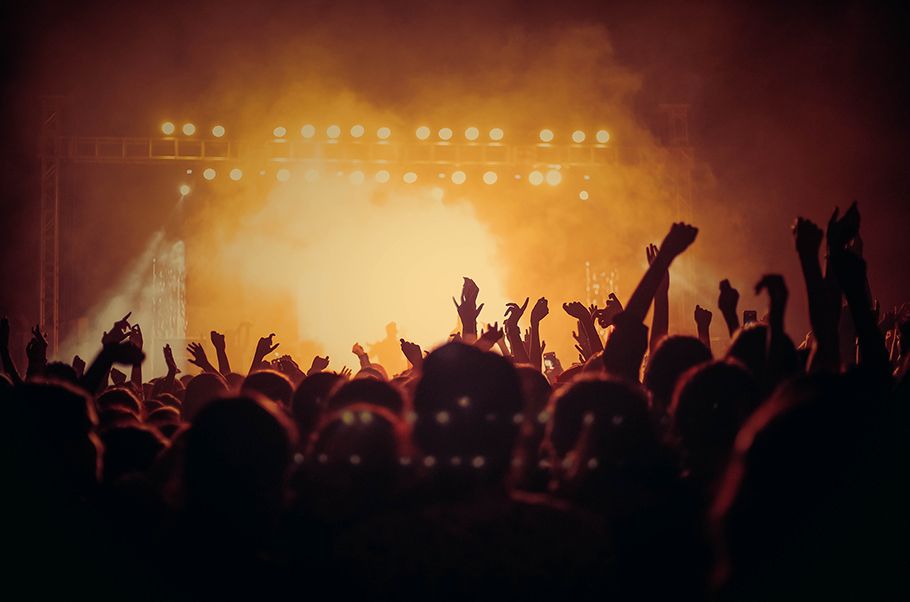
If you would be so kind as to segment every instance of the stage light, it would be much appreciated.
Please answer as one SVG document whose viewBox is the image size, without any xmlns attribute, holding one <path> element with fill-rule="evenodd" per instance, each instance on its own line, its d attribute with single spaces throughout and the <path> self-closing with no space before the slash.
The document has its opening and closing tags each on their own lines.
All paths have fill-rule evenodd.
<svg viewBox="0 0 910 602">
<path fill-rule="evenodd" d="M 363 136 L 365 132 L 365 129 L 363 125 L 358 124 L 351 127 L 350 133 L 353 138 L 359 138 Z"/>
<path fill-rule="evenodd" d="M 544 179 L 544 175 L 539 171 L 535 170 L 530 173 L 528 177 L 528 181 L 534 186 L 538 186 L 543 183 Z"/>
<path fill-rule="evenodd" d="M 326 131 L 327 136 L 331 139 L 336 139 L 340 137 L 341 133 L 341 128 L 337 125 L 332 124 L 328 127 Z"/>
<path fill-rule="evenodd" d="M 551 142 L 554 137 L 554 133 L 549 129 L 542 129 L 539 134 L 539 137 L 542 142 L 547 143 Z"/>
<path fill-rule="evenodd" d="M 451 178 L 452 182 L 457 185 L 463 184 L 466 180 L 466 176 L 465 172 L 459 170 L 452 173 Z"/>
<path fill-rule="evenodd" d="M 453 135 L 453 131 L 449 128 L 441 128 L 438 133 L 439 138 L 444 141 L 447 141 L 451 139 Z"/>
<path fill-rule="evenodd" d="M 504 131 L 500 128 L 494 128 L 490 130 L 489 135 L 490 139 L 494 141 L 501 141 L 504 136 Z"/>
<path fill-rule="evenodd" d="M 182 196 L 186 196 L 190 194 L 191 190 L 190 186 L 186 184 L 181 184 L 179 187 L 179 191 L 181 195 Z"/>
<path fill-rule="evenodd" d="M 584 132 L 580 130 L 573 131 L 572 138 L 573 142 L 579 144 L 584 142 L 586 136 Z"/>
<path fill-rule="evenodd" d="M 319 172 L 315 169 L 310 169 L 305 172 L 304 177 L 307 182 L 316 182 L 319 178 Z"/>
<path fill-rule="evenodd" d="M 551 186 L 556 186 L 561 182 L 562 178 L 560 171 L 555 169 L 552 169 L 547 172 L 546 177 L 546 182 Z"/>
<path fill-rule="evenodd" d="M 289 170 L 285 168 L 277 169 L 276 175 L 276 179 L 281 182 L 285 182 L 289 181 L 291 175 Z"/>
<path fill-rule="evenodd" d="M 168 136 L 173 135 L 176 129 L 174 123 L 170 122 L 164 122 L 161 126 L 162 133 Z"/>
<path fill-rule="evenodd" d="M 215 179 L 216 175 L 216 171 L 212 168 L 208 168 L 203 171 L 203 178 L 208 181 Z"/>
<path fill-rule="evenodd" d="M 365 179 L 364 171 L 357 170 L 350 173 L 348 177 L 350 183 L 354 185 L 359 185 L 363 183 Z"/>
<path fill-rule="evenodd" d="M 609 141 L 610 137 L 609 133 L 605 130 L 598 130 L 596 133 L 596 141 L 601 144 L 605 144 Z"/>
<path fill-rule="evenodd" d="M 182 131 L 185 135 L 190 136 L 194 134 L 196 130 L 196 128 L 194 124 L 190 123 L 187 123 L 182 126 Z"/>
<path fill-rule="evenodd" d="M 479 130 L 475 127 L 468 127 L 465 131 L 465 138 L 470 141 L 474 141 L 478 139 L 479 135 Z"/>
<path fill-rule="evenodd" d="M 193 172 L 192 168 L 187 168 L 186 170 L 186 174 L 189 175 L 191 175 Z"/>
<path fill-rule="evenodd" d="M 212 135 L 217 138 L 223 137 L 225 134 L 225 129 L 222 125 L 217 125 L 212 128 Z"/>
<path fill-rule="evenodd" d="M 584 190 L 581 190 L 578 195 L 580 200 L 585 201 L 589 200 L 589 195 L 588 191 Z"/>
<path fill-rule="evenodd" d="M 381 170 L 376 173 L 374 177 L 375 181 L 382 184 L 390 182 L 390 173 L 386 170 Z"/>
<path fill-rule="evenodd" d="M 430 135 L 430 131 L 429 127 L 423 126 L 417 128 L 416 133 L 416 137 L 420 140 L 426 140 Z"/>
<path fill-rule="evenodd" d="M 273 129 L 273 134 L 275 138 L 283 138 L 287 133 L 287 131 L 285 127 L 281 126 L 278 126 Z"/>
<path fill-rule="evenodd" d="M 384 126 L 377 129 L 377 137 L 382 140 L 385 140 L 389 138 L 391 134 L 390 128 Z"/>
<path fill-rule="evenodd" d="M 405 183 L 411 184 L 417 181 L 417 174 L 414 172 L 406 172 L 403 176 L 402 178 Z"/>
<path fill-rule="evenodd" d="M 491 185 L 496 183 L 498 178 L 497 174 L 492 171 L 488 171 L 483 174 L 483 180 L 486 184 Z"/>
<path fill-rule="evenodd" d="M 242 178 L 243 174 L 242 170 L 238 168 L 234 168 L 229 172 L 229 176 L 231 180 L 238 181 Z"/>
<path fill-rule="evenodd" d="M 590 175 L 586 174 L 583 177 L 584 180 L 586 181 L 590 181 L 591 177 Z"/>
<path fill-rule="evenodd" d="M 316 131 L 315 127 L 311 124 L 307 124 L 302 126 L 300 132 L 303 138 L 307 139 L 311 138 L 315 135 Z"/>
</svg>

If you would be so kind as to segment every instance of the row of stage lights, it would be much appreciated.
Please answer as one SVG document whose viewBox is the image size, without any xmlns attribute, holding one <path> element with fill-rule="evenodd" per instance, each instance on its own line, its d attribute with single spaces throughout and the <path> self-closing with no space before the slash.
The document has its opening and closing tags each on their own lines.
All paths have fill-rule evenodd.
<svg viewBox="0 0 910 602">
<path fill-rule="evenodd" d="M 471 126 L 465 129 L 463 135 L 465 140 L 472 142 L 478 141 L 481 135 L 479 128 Z M 326 137 L 330 140 L 339 140 L 342 135 L 341 127 L 333 124 L 328 126 L 325 131 Z M 451 128 L 445 127 L 438 130 L 436 134 L 441 142 L 450 142 L 455 136 L 455 132 Z M 552 143 L 556 138 L 556 134 L 550 129 L 544 128 L 538 134 L 538 139 L 543 143 Z M 313 139 L 317 133 L 316 126 L 307 124 L 300 128 L 300 135 L 305 139 Z M 432 135 L 431 129 L 426 126 L 419 126 L 415 132 L 416 138 L 421 141 L 428 141 Z M 594 140 L 599 144 L 606 144 L 610 139 L 610 134 L 603 128 L 594 132 Z M 505 136 L 503 129 L 496 127 L 489 130 L 488 135 L 489 139 L 494 142 L 501 142 Z M 350 128 L 350 136 L 355 139 L 360 139 L 367 133 L 364 125 L 356 124 Z M 581 130 L 576 130 L 571 133 L 570 137 L 573 143 L 580 144 L 584 143 L 588 137 L 587 133 Z M 177 126 L 172 122 L 167 121 L 161 125 L 161 132 L 167 136 L 173 136 L 177 130 Z M 383 126 L 376 129 L 376 137 L 380 140 L 387 140 L 392 136 L 391 128 Z M 288 129 L 283 126 L 278 126 L 273 129 L 273 135 L 276 140 L 284 140 L 288 135 Z M 197 130 L 195 124 L 188 122 L 181 126 L 181 132 L 187 136 L 193 136 Z M 222 125 L 215 125 L 211 130 L 211 134 L 216 138 L 224 137 L 226 130 Z"/>
<path fill-rule="evenodd" d="M 540 186 L 546 184 L 552 187 L 558 186 L 562 181 L 562 173 L 557 169 L 550 169 L 546 171 L 534 170 L 527 175 L 527 181 L 534 186 Z M 464 171 L 457 170 L 448 175 L 441 172 L 437 175 L 439 180 L 448 179 L 454 184 L 461 185 L 467 183 L 468 177 Z M 354 170 L 347 174 L 348 182 L 354 186 L 366 183 L 367 175 L 363 170 Z M 373 180 L 379 184 L 386 184 L 392 181 L 392 174 L 387 170 L 378 170 L 373 175 Z M 499 180 L 499 175 L 494 171 L 485 171 L 480 178 L 486 185 L 495 185 Z M 401 181 L 407 184 L 415 184 L 419 178 L 418 174 L 412 170 L 402 173 Z M 274 175 L 279 182 L 288 182 L 291 178 L 291 171 L 286 168 L 279 168 Z M 304 180 L 311 183 L 320 180 L 321 174 L 317 169 L 308 169 L 303 176 Z M 202 177 L 207 181 L 214 181 L 218 174 L 214 168 L 207 168 L 202 171 Z M 242 179 L 245 173 L 239 168 L 233 168 L 228 173 L 228 177 L 235 182 Z M 179 189 L 180 194 L 185 197 L 191 193 L 192 189 L 188 184 L 180 184 Z M 577 197 L 583 201 L 589 200 L 589 194 L 587 190 L 580 190 Z M 522 180 L 521 174 L 514 174 L 514 180 Z M 591 176 L 585 175 L 583 179 L 588 182 Z M 344 176 L 344 172 L 338 171 L 337 176 Z M 259 171 L 260 175 L 265 175 L 266 171 Z M 186 173 L 191 174 L 193 169 L 188 169 Z"/>
</svg>

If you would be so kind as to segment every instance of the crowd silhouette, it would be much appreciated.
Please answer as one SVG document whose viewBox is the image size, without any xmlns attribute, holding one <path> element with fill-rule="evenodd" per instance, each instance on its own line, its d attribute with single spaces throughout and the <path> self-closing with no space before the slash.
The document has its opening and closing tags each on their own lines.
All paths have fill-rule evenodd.
<svg viewBox="0 0 910 602">
<path fill-rule="evenodd" d="M 904 591 L 908 496 L 902 483 L 907 471 L 910 304 L 883 312 L 868 286 L 856 203 L 841 216 L 836 209 L 825 230 L 800 217 L 792 229 L 805 284 L 812 330 L 797 346 L 784 331 L 789 288 L 780 275 L 766 274 L 754 287 L 769 298 L 765 317 L 739 323 L 737 289 L 723 279 L 716 303 L 731 341 L 725 350 L 711 347 L 712 304 L 703 301 L 693 309 L 698 337 L 672 334 L 669 315 L 670 265 L 695 242 L 698 229 L 674 223 L 660 245 L 647 246 L 648 268 L 625 305 L 612 293 L 601 308 L 572 301 L 561 306 L 576 322 L 577 362 L 547 352 L 540 328 L 550 310 L 547 299 L 508 304 L 503 323 L 482 324 L 479 286 L 467 276 L 454 305 L 462 328 L 453 340 L 427 353 L 412 341 L 399 341 L 410 368 L 393 375 L 355 343 L 356 370 L 329 371 L 329 358 L 316 356 L 306 370 L 288 355 L 276 357 L 275 333 L 259 339 L 248 374 L 236 373 L 228 361 L 226 337 L 212 330 L 215 366 L 200 342 L 186 349 L 200 374 L 181 376 L 169 347 L 163 347 L 166 375 L 143 375 L 143 331 L 126 315 L 103 334 L 95 361 L 48 362 L 46 338 L 37 326 L 28 345 L 25 376 L 13 364 L 8 320 L 0 322 L 0 390 L 5 411 L 7 587 L 29 598 L 78 593 L 98 598 L 209 599 L 219 597 L 487 599 L 682 599 L 686 600 L 879 599 Z"/>
</svg>

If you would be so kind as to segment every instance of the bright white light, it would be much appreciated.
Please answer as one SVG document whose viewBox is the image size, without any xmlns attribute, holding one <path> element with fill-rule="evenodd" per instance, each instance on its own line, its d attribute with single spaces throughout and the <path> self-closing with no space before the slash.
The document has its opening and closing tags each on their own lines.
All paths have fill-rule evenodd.
<svg viewBox="0 0 910 602">
<path fill-rule="evenodd" d="M 283 138 L 287 133 L 287 129 L 283 126 L 278 126 L 273 129 L 273 133 L 274 137 L 279 138 Z"/>
<path fill-rule="evenodd" d="M 405 183 L 411 184 L 417 181 L 417 174 L 414 172 L 406 172 L 403 176 L 402 178 Z"/>
<path fill-rule="evenodd" d="M 390 173 L 386 170 L 379 170 L 375 175 L 375 181 L 379 183 L 388 183 L 390 180 Z"/>
<path fill-rule="evenodd" d="M 350 183 L 354 185 L 359 185 L 363 183 L 365 179 L 365 175 L 363 171 L 357 170 L 351 172 L 348 177 Z"/>
<path fill-rule="evenodd" d="M 341 128 L 337 125 L 332 124 L 328 127 L 326 131 L 327 136 L 331 139 L 336 139 L 340 137 L 341 133 Z"/>
<path fill-rule="evenodd" d="M 585 141 L 586 136 L 584 132 L 580 130 L 573 131 L 572 138 L 573 142 L 579 144 Z"/>
<path fill-rule="evenodd" d="M 225 129 L 222 125 L 217 125 L 212 128 L 212 135 L 217 138 L 223 137 L 225 134 Z"/>
<path fill-rule="evenodd" d="M 391 134 L 390 128 L 384 126 L 377 129 L 377 137 L 382 140 L 385 140 L 389 138 Z"/>
<path fill-rule="evenodd" d="M 542 142 L 547 143 L 551 142 L 554 137 L 554 133 L 549 129 L 542 129 L 539 134 L 539 137 Z"/>
<path fill-rule="evenodd" d="M 319 172 L 315 169 L 310 169 L 305 172 L 304 177 L 307 182 L 316 182 L 319 178 Z"/>
<path fill-rule="evenodd" d="M 537 186 L 543 183 L 544 179 L 544 175 L 539 171 L 535 170 L 530 173 L 528 177 L 528 180 L 532 185 Z"/>
<path fill-rule="evenodd" d="M 552 169 L 547 172 L 546 177 L 546 182 L 551 186 L 555 186 L 559 184 L 562 180 L 562 176 L 560 170 Z"/>
<path fill-rule="evenodd" d="M 479 130 L 475 127 L 468 127 L 465 131 L 465 138 L 470 141 L 474 141 L 478 139 L 479 135 Z"/>
<path fill-rule="evenodd" d="M 588 191 L 582 189 L 579 193 L 579 199 L 583 201 L 587 201 L 589 199 L 589 195 Z"/>
<path fill-rule="evenodd" d="M 189 185 L 185 184 L 181 184 L 179 187 L 179 191 L 182 197 L 183 196 L 187 196 L 191 192 L 191 188 Z"/>
<path fill-rule="evenodd" d="M 310 124 L 305 124 L 307 125 L 302 126 L 300 132 L 303 138 L 309 139 L 315 136 L 316 130 L 314 126 Z"/>
<path fill-rule="evenodd" d="M 216 171 L 212 168 L 206 168 L 203 172 L 203 178 L 208 181 L 209 181 L 213 180 L 216 176 Z"/>
<path fill-rule="evenodd" d="M 500 128 L 494 128 L 490 130 L 489 135 L 490 139 L 494 141 L 501 141 L 504 136 L 504 131 Z"/>
<path fill-rule="evenodd" d="M 601 144 L 605 144 L 609 141 L 610 137 L 609 133 L 605 130 L 598 130 L 596 133 L 596 141 Z"/>
<path fill-rule="evenodd" d="M 287 168 L 282 168 L 277 170 L 276 175 L 276 179 L 281 182 L 285 182 L 289 181 L 290 177 L 290 172 Z"/>
<path fill-rule="evenodd" d="M 231 180 L 238 181 L 242 178 L 243 173 L 241 169 L 237 168 L 233 168 L 229 173 L 229 176 Z"/>
<path fill-rule="evenodd" d="M 590 175 L 586 174 L 583 177 L 584 180 L 586 181 L 590 181 L 591 177 Z"/>
<path fill-rule="evenodd" d="M 466 176 L 465 172 L 459 170 L 452 173 L 451 178 L 452 182 L 458 185 L 463 184 L 466 180 Z"/>
<path fill-rule="evenodd" d="M 453 135 L 452 129 L 446 127 L 440 129 L 438 133 L 439 138 L 444 141 L 447 141 L 451 139 Z"/>
<path fill-rule="evenodd" d="M 488 171 L 483 174 L 483 180 L 486 184 L 491 185 L 496 183 L 498 179 L 497 173 L 492 171 Z"/>
<path fill-rule="evenodd" d="M 430 128 L 425 126 L 417 127 L 416 133 L 416 137 L 420 140 L 426 140 L 430 135 Z"/>
<path fill-rule="evenodd" d="M 191 175 L 193 172 L 192 168 L 187 168 L 186 170 L 186 174 L 189 175 Z"/>
<path fill-rule="evenodd" d="M 353 138 L 359 138 L 363 136 L 365 132 L 365 129 L 363 125 L 358 124 L 351 127 L 350 133 Z"/>
<path fill-rule="evenodd" d="M 196 128 L 194 124 L 190 123 L 187 123 L 182 126 L 182 131 L 185 135 L 190 136 L 194 134 L 196 130 Z"/>
<path fill-rule="evenodd" d="M 161 130 L 163 134 L 168 135 L 168 136 L 173 135 L 176 129 L 174 123 L 170 122 L 164 122 L 161 126 Z"/>
</svg>

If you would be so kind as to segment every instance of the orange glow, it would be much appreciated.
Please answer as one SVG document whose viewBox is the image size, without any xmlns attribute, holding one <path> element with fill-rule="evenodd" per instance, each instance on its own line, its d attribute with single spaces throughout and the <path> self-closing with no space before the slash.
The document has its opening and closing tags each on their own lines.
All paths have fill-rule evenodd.
<svg viewBox="0 0 910 602">
<path fill-rule="evenodd" d="M 190 136 L 194 134 L 196 130 L 196 128 L 194 124 L 190 123 L 187 123 L 182 126 L 182 131 L 185 135 Z"/>
<path fill-rule="evenodd" d="M 212 168 L 206 168 L 203 172 L 203 178 L 206 180 L 210 181 L 215 179 L 216 175 L 216 171 Z"/>
<path fill-rule="evenodd" d="M 176 130 L 174 123 L 170 122 L 164 122 L 161 126 L 162 133 L 168 136 L 173 135 Z"/>
</svg>

